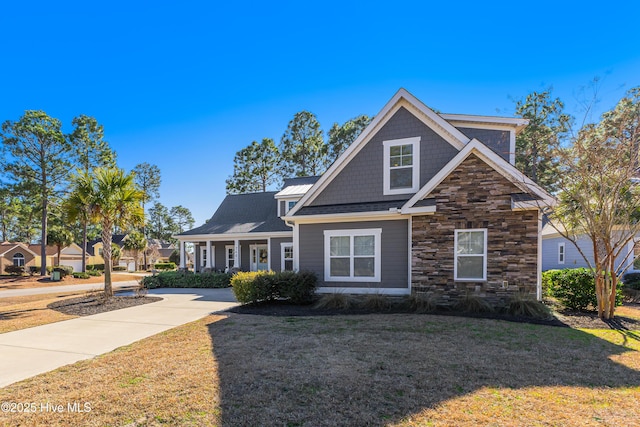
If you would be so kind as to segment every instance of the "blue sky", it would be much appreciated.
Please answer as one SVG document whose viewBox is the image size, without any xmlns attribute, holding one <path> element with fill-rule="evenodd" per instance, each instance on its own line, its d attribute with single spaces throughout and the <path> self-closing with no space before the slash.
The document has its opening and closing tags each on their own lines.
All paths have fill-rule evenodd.
<svg viewBox="0 0 640 427">
<path fill-rule="evenodd" d="M 640 1 L 441 2 L 409 1 L 383 2 L 288 2 L 132 1 L 59 1 L 6 2 L 0 12 L 0 38 L 3 48 L 0 70 L 0 121 L 18 119 L 26 109 L 40 109 L 70 125 L 72 118 L 80 113 L 94 116 L 105 128 L 107 140 L 117 152 L 119 166 L 129 170 L 142 161 L 158 165 L 162 173 L 161 202 L 167 206 L 184 205 L 192 211 L 198 225 L 210 216 L 225 195 L 225 179 L 231 174 L 234 153 L 251 142 L 268 136 L 278 141 L 295 112 L 305 109 L 316 114 L 324 130 L 363 113 L 374 116 L 401 86 L 429 105 L 447 113 L 497 115 L 512 115 L 515 100 L 551 85 L 573 115 L 581 115 L 577 100 L 581 89 L 596 76 L 602 77 L 598 114 L 612 107 L 628 88 L 640 85 L 640 39 L 635 22 L 640 13 Z"/>
</svg>

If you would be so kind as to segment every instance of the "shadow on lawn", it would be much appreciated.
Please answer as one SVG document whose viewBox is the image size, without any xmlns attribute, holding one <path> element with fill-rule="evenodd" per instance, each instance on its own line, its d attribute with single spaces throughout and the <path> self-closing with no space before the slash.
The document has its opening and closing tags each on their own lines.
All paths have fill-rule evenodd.
<svg viewBox="0 0 640 427">
<path fill-rule="evenodd" d="M 533 386 L 636 387 L 640 384 L 640 372 L 612 361 L 608 358 L 631 350 L 578 330 L 478 319 L 398 314 L 351 316 L 297 317 L 276 317 L 231 314 L 229 318 L 212 323 L 208 326 L 217 363 L 221 397 L 222 426 L 253 425 L 384 425 L 400 421 L 413 414 L 485 387 L 521 388 Z M 635 331 L 619 331 L 632 339 L 639 339 Z"/>
</svg>

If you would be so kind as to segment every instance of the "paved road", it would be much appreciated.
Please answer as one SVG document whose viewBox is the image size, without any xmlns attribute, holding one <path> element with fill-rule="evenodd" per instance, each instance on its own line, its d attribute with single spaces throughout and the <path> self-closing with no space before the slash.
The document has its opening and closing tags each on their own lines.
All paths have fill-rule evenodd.
<svg viewBox="0 0 640 427">
<path fill-rule="evenodd" d="M 64 321 L 7 333 L 0 334 L 0 388 L 8 385 L 80 360 L 88 359 L 180 325 L 197 320 L 213 312 L 220 311 L 238 305 L 230 288 L 223 289 L 151 289 L 148 294 L 163 297 L 162 301 Z"/>
<path fill-rule="evenodd" d="M 78 284 L 31 288 L 20 289 L 0 290 L 0 298 L 22 296 L 56 293 L 79 291 L 101 290 L 104 289 L 104 283 L 95 283 L 91 284 Z M 140 284 L 135 280 L 130 281 L 118 282 L 112 282 L 113 290 L 123 287 L 137 286 Z"/>
</svg>

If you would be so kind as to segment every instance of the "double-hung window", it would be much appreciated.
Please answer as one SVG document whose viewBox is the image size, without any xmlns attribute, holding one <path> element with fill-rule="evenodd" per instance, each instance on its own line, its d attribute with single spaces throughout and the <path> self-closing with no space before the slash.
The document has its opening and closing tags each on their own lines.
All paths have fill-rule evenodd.
<svg viewBox="0 0 640 427">
<path fill-rule="evenodd" d="M 235 256 L 234 258 L 235 253 L 234 246 L 232 245 L 226 245 L 225 248 L 226 267 L 229 269 L 233 268 L 235 264 Z"/>
<path fill-rule="evenodd" d="M 564 242 L 560 242 L 558 245 L 558 264 L 565 264 L 565 244 Z"/>
<path fill-rule="evenodd" d="M 293 243 L 288 242 L 286 243 L 281 243 L 281 271 L 293 271 L 294 267 L 293 268 L 294 262 Z"/>
<path fill-rule="evenodd" d="M 465 230 L 455 230 L 454 255 L 455 253 L 454 274 L 455 280 L 468 281 L 478 280 L 482 281 L 486 280 L 487 260 L 487 229 L 467 229 Z"/>
<path fill-rule="evenodd" d="M 325 271 L 325 281 L 376 282 L 380 282 L 381 260 L 381 229 L 356 229 L 352 230 L 328 230 L 324 231 Z"/>
<path fill-rule="evenodd" d="M 383 194 L 387 195 L 415 193 L 419 187 L 420 153 L 420 137 L 411 137 L 402 139 L 383 141 L 384 161 Z"/>
</svg>

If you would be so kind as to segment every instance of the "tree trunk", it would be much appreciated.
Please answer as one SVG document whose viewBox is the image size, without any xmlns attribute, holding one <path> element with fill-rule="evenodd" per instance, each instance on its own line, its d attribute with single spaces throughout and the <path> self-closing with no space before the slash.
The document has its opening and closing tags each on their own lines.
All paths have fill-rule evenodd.
<svg viewBox="0 0 640 427">
<path fill-rule="evenodd" d="M 103 255 L 105 272 L 105 281 L 104 292 L 106 297 L 113 297 L 112 279 L 111 275 L 112 267 L 111 256 L 112 252 L 111 248 L 112 240 L 112 224 L 108 221 L 103 221 L 102 226 L 103 228 L 102 233 L 103 251 Z"/>
<path fill-rule="evenodd" d="M 43 197 L 42 204 L 41 229 L 41 270 L 40 272 L 41 276 L 46 276 L 46 268 L 47 260 L 46 256 L 47 236 L 47 224 L 48 206 L 48 202 L 45 188 L 43 188 L 42 197 Z M 43 186 L 47 184 L 43 184 Z"/>
<path fill-rule="evenodd" d="M 84 218 L 82 222 L 83 224 L 83 235 L 82 256 L 82 269 L 81 267 L 82 272 L 86 272 L 86 259 L 87 237 L 87 227 L 88 227 L 86 218 L 85 220 Z"/>
</svg>

